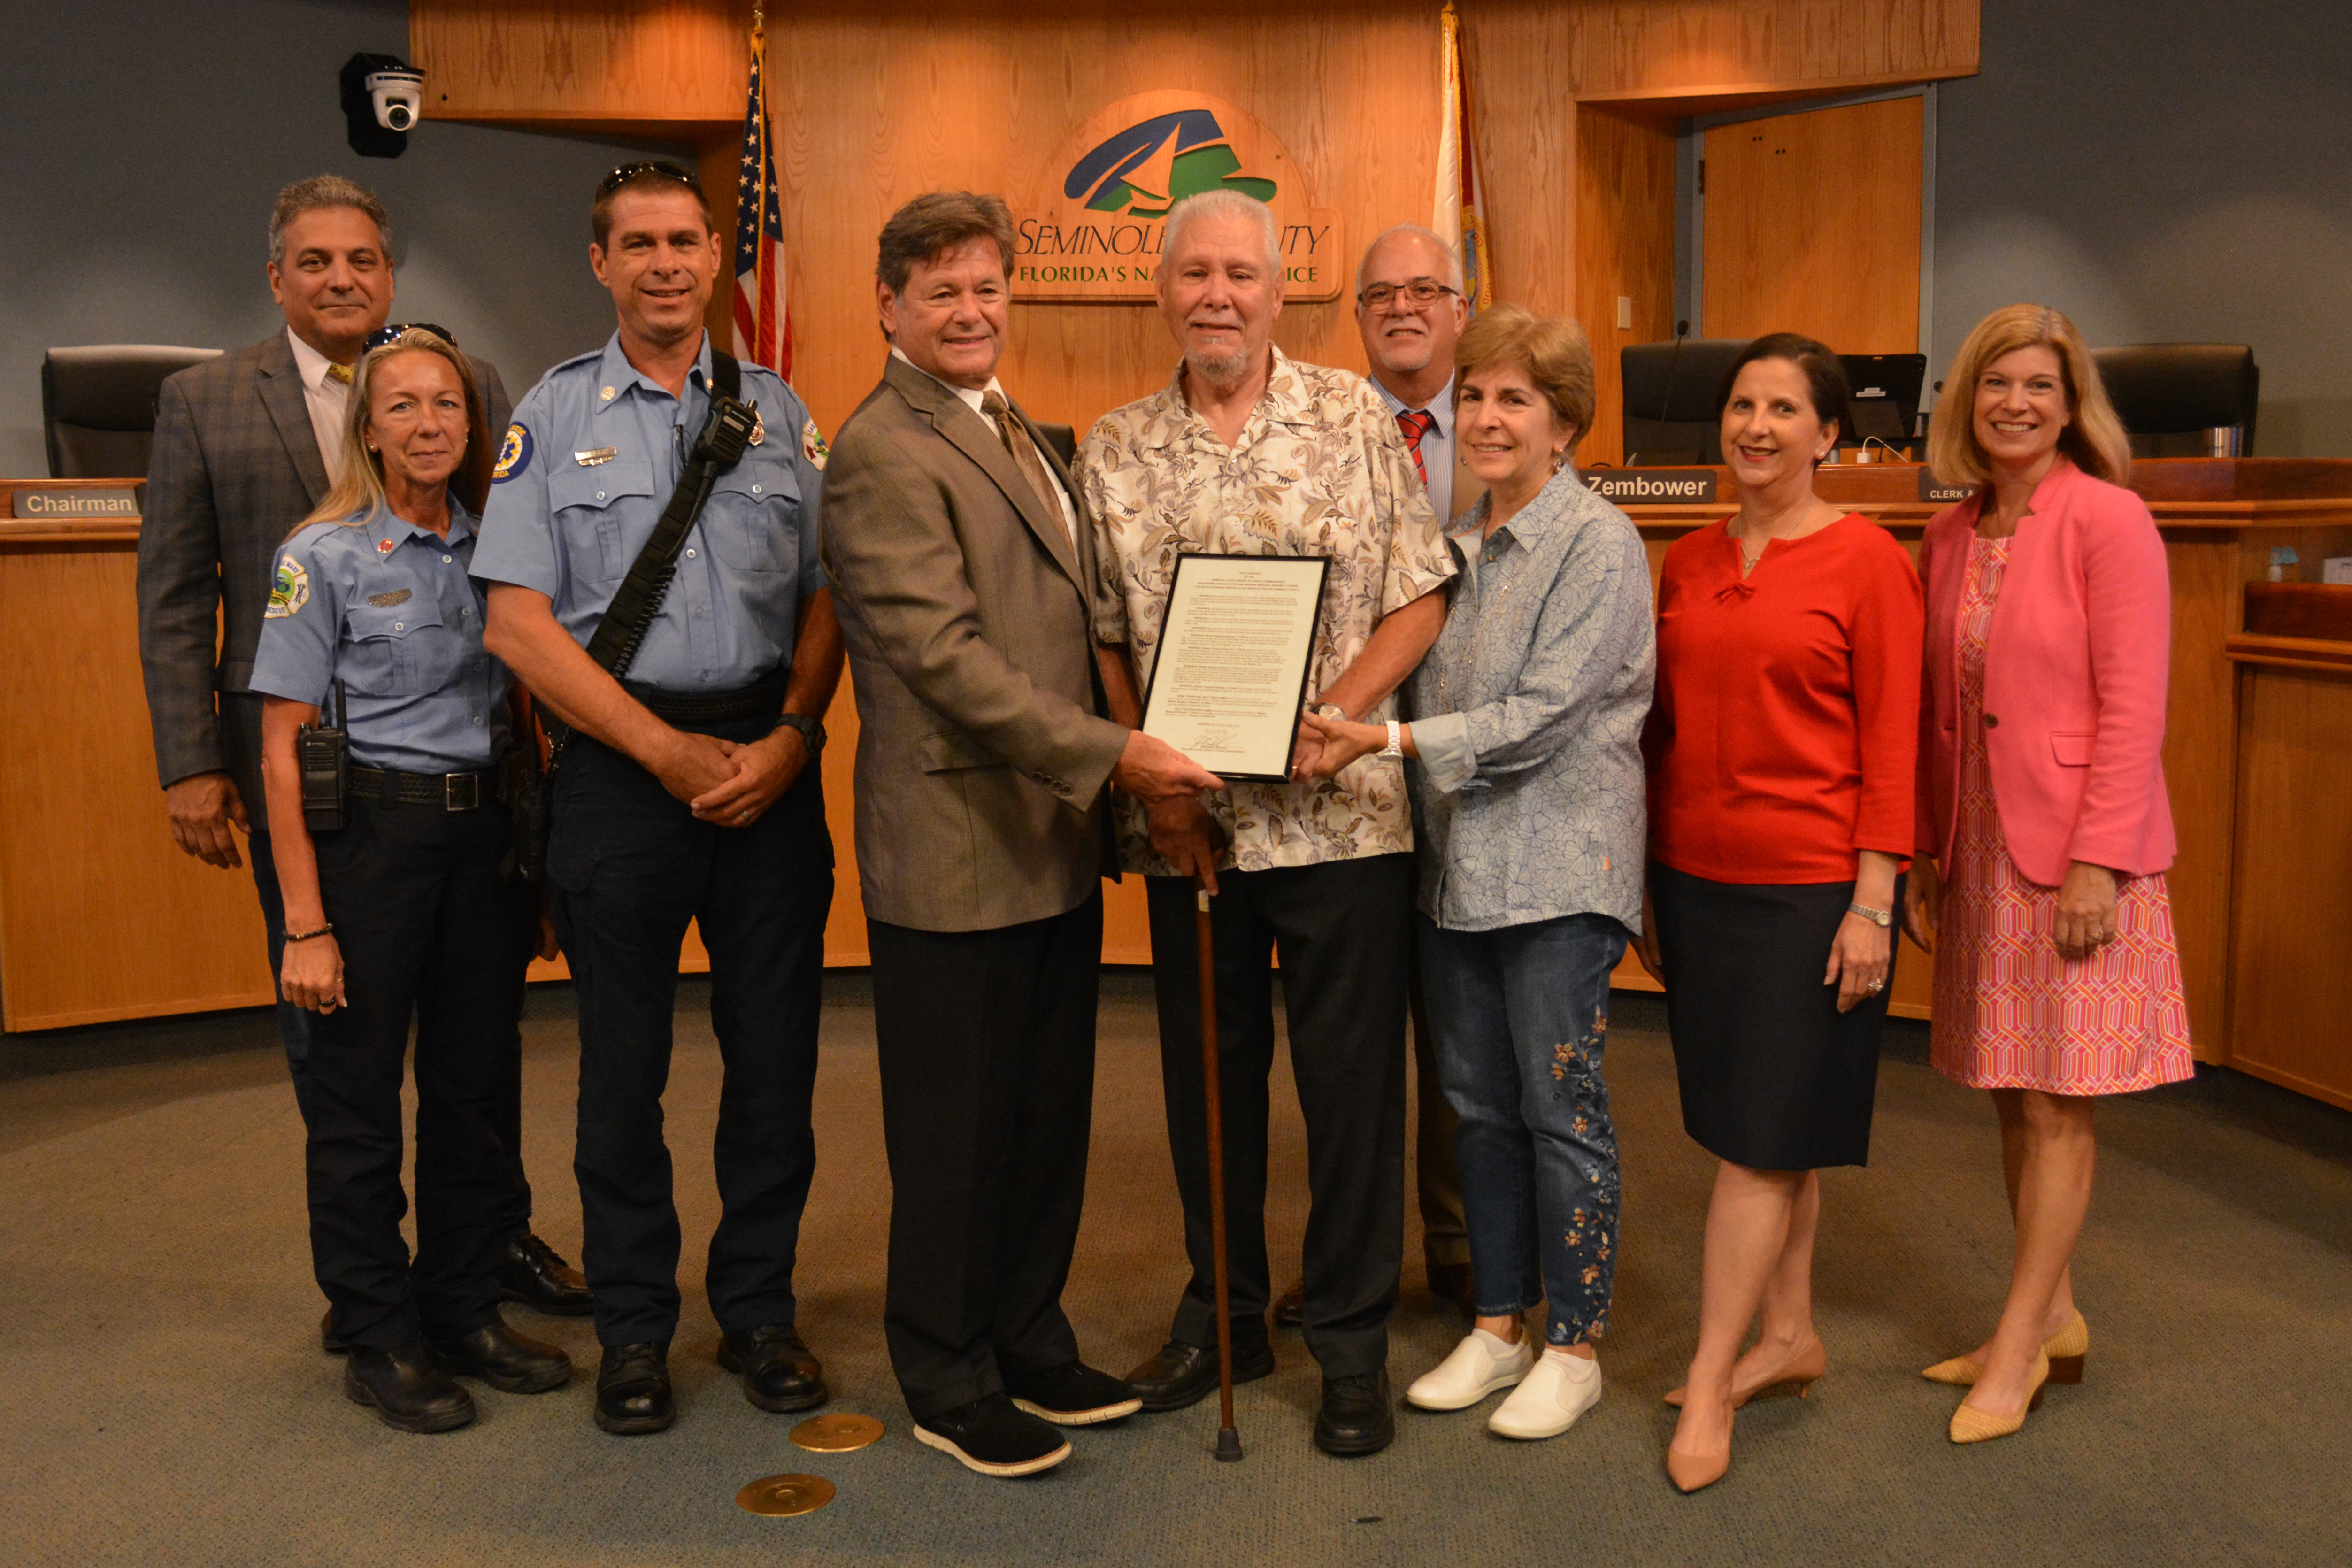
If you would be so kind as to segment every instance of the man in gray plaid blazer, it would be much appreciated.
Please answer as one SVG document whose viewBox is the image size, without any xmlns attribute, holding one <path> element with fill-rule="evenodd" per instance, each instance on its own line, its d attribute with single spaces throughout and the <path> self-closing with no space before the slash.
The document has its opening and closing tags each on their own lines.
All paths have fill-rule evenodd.
<svg viewBox="0 0 2352 1568">
<path fill-rule="evenodd" d="M 298 181 L 279 193 L 270 218 L 268 276 L 288 326 L 255 345 L 176 374 L 162 384 L 138 559 L 141 652 L 158 769 L 174 839 L 184 852 L 226 869 L 242 863 L 232 828 L 244 832 L 268 931 L 272 980 L 278 975 L 286 928 L 262 803 L 259 700 L 247 687 L 278 545 L 327 494 L 339 466 L 349 369 L 387 318 L 394 291 L 387 216 L 374 195 L 337 175 Z M 530 1231 L 530 1190 L 520 1173 L 519 1102 L 506 1120 L 516 1178 L 512 1238 L 500 1278 L 509 1300 L 576 1316 L 592 1310 L 584 1280 Z M 306 1014 L 281 1000 L 277 1013 L 299 1103 L 305 1100 Z M 486 429 L 504 431 L 511 405 L 495 367 L 472 358 Z M 330 1349 L 339 1349 L 330 1325 L 321 1325 Z"/>
</svg>

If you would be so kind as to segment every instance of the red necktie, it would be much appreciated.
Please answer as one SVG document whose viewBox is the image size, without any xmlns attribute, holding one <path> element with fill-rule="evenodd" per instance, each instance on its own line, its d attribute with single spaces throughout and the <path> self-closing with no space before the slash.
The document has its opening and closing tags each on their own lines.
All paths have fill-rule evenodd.
<svg viewBox="0 0 2352 1568">
<path fill-rule="evenodd" d="M 1435 426 L 1434 416 L 1425 411 L 1401 411 L 1394 416 L 1411 452 L 1416 471 L 1426 489 L 1427 473 L 1421 445 L 1423 438 Z"/>
</svg>

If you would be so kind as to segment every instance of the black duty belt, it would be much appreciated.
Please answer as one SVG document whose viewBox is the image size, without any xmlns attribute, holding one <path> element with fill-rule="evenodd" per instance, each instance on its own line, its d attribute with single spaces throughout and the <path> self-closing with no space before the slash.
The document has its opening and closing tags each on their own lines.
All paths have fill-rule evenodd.
<svg viewBox="0 0 2352 1568">
<path fill-rule="evenodd" d="M 625 689 L 656 716 L 670 723 L 716 723 L 759 717 L 773 719 L 780 714 L 787 685 L 787 673 L 780 669 L 744 688 L 730 691 L 688 694 L 665 691 L 635 682 L 624 682 Z"/>
<path fill-rule="evenodd" d="M 498 799 L 498 774 L 490 771 L 436 774 L 424 774 L 352 765 L 348 770 L 351 796 L 394 804 L 433 807 L 452 812 L 475 810 Z"/>
</svg>

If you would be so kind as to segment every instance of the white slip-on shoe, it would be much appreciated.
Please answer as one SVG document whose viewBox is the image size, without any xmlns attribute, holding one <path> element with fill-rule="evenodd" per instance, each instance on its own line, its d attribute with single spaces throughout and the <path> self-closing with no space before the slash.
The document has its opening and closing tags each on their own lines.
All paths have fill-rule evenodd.
<svg viewBox="0 0 2352 1568">
<path fill-rule="evenodd" d="M 1549 1349 L 1490 1417 L 1487 1429 L 1499 1436 L 1522 1440 L 1546 1439 L 1562 1434 L 1600 1400 L 1604 1384 L 1597 1362 Z"/>
<path fill-rule="evenodd" d="M 1475 1328 L 1438 1366 L 1416 1380 L 1407 1391 L 1407 1403 L 1420 1409 L 1437 1411 L 1459 1410 L 1473 1405 L 1496 1392 L 1519 1383 L 1537 1363 L 1536 1350 L 1527 1338 L 1508 1346 L 1494 1334 Z"/>
</svg>

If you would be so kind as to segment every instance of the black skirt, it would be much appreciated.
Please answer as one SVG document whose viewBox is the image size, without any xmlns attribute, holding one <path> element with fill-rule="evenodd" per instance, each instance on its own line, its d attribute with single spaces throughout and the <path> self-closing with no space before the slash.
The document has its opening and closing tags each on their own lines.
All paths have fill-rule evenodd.
<svg viewBox="0 0 2352 1568">
<path fill-rule="evenodd" d="M 1653 861 L 1651 885 L 1685 1130 L 1696 1142 L 1721 1159 L 1759 1170 L 1798 1170 L 1866 1164 L 1882 1030 L 1892 986 L 1884 991 L 1841 1015 L 1836 1008 L 1838 987 L 1822 983 L 1832 943 L 1853 896 L 1854 884 L 1753 885 L 1717 882 L 1687 875 Z"/>
</svg>

